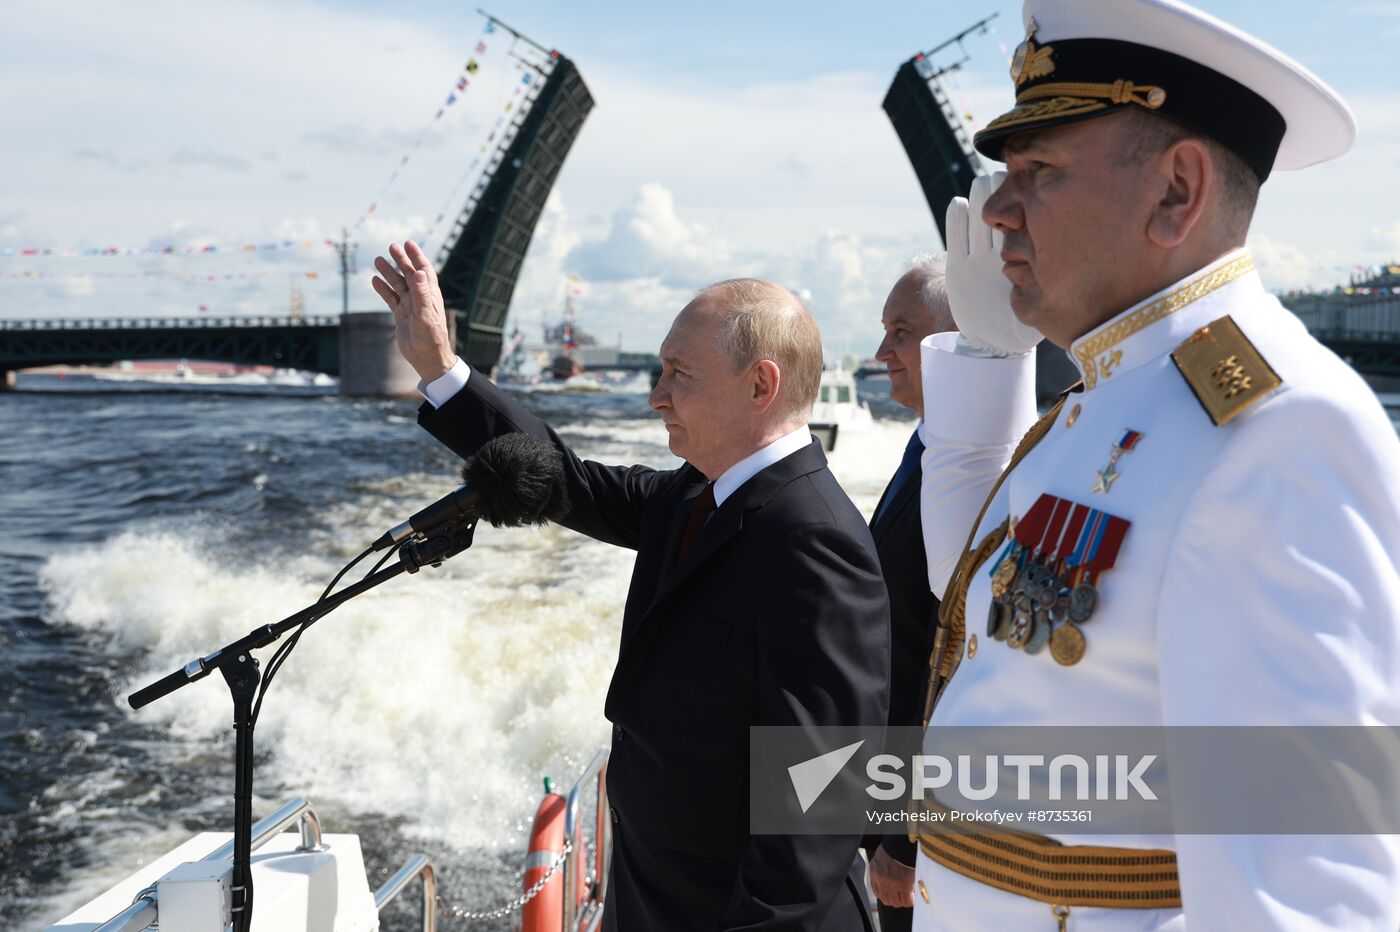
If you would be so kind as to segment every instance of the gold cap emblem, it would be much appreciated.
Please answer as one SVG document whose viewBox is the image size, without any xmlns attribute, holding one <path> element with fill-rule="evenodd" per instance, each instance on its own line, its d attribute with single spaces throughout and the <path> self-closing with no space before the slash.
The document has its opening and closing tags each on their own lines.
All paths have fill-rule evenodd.
<svg viewBox="0 0 1400 932">
<path fill-rule="evenodd" d="M 1033 41 L 1038 26 L 1033 17 L 1029 22 L 1027 36 L 1016 49 L 1011 64 L 1010 76 L 1018 88 L 1025 82 L 1052 74 L 1056 68 L 1052 59 L 1054 50 L 1052 46 L 1037 47 Z"/>
</svg>

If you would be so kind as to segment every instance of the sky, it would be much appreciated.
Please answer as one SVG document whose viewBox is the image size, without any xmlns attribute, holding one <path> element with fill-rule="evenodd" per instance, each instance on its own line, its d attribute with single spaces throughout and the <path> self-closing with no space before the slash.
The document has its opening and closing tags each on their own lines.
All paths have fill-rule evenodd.
<svg viewBox="0 0 1400 932">
<path fill-rule="evenodd" d="M 352 229 L 351 309 L 374 309 L 370 262 L 393 241 L 412 236 L 436 253 L 474 178 L 469 168 L 520 82 L 507 32 L 486 35 L 475 5 L 424 0 L 410 6 L 342 0 L 128 0 L 6 0 L 0 59 L 6 130 L 0 152 L 0 318 L 286 314 L 296 289 L 310 315 L 340 312 L 339 257 L 324 242 Z M 561 0 L 480 0 L 491 15 L 574 60 L 597 102 L 569 155 L 536 230 L 512 304 L 512 321 L 529 329 L 558 319 L 571 276 L 577 280 L 578 322 L 603 343 L 653 351 L 692 292 L 711 281 L 744 274 L 771 279 L 808 295 L 830 354 L 874 352 L 883 298 L 912 255 L 941 247 L 929 208 L 880 103 L 899 64 L 993 12 L 992 29 L 963 43 L 969 60 L 950 80 L 951 97 L 974 130 L 1010 106 L 1007 55 L 1023 36 L 1019 3 L 936 0 L 845 2 L 572 3 Z M 1295 57 L 1338 90 L 1357 113 L 1361 140 L 1345 158 L 1301 172 L 1276 172 L 1264 187 L 1250 242 L 1270 288 L 1326 287 L 1345 280 L 1355 267 L 1400 259 L 1400 106 L 1386 90 L 1400 28 L 1400 0 L 1340 0 L 1330 3 L 1215 0 L 1204 7 Z M 6 251 L 160 248 L 218 248 L 194 255 L 23 256 Z M 443 106 L 470 56 L 480 67 L 454 104 Z M 285 242 L 297 247 L 244 253 L 241 245 Z"/>
</svg>

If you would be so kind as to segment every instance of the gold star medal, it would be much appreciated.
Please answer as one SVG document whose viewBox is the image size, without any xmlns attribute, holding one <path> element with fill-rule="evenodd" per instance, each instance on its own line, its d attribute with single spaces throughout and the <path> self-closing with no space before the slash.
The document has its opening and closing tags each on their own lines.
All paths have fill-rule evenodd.
<svg viewBox="0 0 1400 932">
<path fill-rule="evenodd" d="M 1110 460 L 1105 468 L 1096 472 L 1096 480 L 1090 493 L 1100 493 L 1109 494 L 1113 483 L 1119 476 L 1116 465 L 1123 453 L 1132 451 L 1143 436 L 1140 432 L 1129 429 L 1120 440 L 1111 448 Z"/>
</svg>

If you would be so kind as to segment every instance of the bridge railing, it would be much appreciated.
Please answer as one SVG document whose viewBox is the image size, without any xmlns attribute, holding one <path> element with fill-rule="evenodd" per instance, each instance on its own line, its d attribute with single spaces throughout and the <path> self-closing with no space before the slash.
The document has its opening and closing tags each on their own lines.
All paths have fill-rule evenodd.
<svg viewBox="0 0 1400 932">
<path fill-rule="evenodd" d="M 1354 328 L 1322 329 L 1309 328 L 1314 337 L 1325 342 L 1331 341 L 1340 342 L 1365 343 L 1400 343 L 1400 330 L 1370 330 Z"/>
<path fill-rule="evenodd" d="M 340 324 L 339 314 L 296 318 L 281 316 L 250 316 L 179 318 L 157 317 L 133 318 L 60 318 L 38 319 L 0 319 L 0 331 L 61 331 L 181 329 L 218 329 L 272 327 L 334 327 Z"/>
<path fill-rule="evenodd" d="M 1389 294 L 1370 296 L 1352 296 L 1342 299 L 1334 295 L 1302 295 L 1286 298 L 1284 303 L 1304 324 L 1313 335 L 1321 339 L 1373 342 L 1400 342 L 1400 297 Z"/>
</svg>

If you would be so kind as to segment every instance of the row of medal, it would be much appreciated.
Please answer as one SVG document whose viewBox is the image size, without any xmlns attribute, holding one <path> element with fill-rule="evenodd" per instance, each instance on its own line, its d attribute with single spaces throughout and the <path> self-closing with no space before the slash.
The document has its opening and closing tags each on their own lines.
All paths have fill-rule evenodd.
<svg viewBox="0 0 1400 932">
<path fill-rule="evenodd" d="M 1095 579 L 1114 564 L 1130 522 L 1102 511 L 1043 493 L 1024 517 L 1012 522 L 1010 540 L 990 569 L 992 598 L 987 623 L 987 636 L 1035 655 L 1048 645 L 1055 660 L 1065 666 L 1080 662 L 1087 645 L 1080 626 L 1091 619 L 1099 602 Z"/>
</svg>

